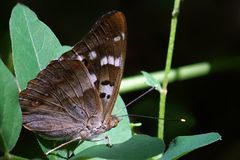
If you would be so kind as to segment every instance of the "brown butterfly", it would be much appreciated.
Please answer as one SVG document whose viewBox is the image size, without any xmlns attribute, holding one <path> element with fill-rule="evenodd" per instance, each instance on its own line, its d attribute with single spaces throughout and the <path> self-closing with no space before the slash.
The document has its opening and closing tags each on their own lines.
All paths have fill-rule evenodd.
<svg viewBox="0 0 240 160">
<path fill-rule="evenodd" d="M 117 126 L 119 119 L 111 114 L 117 97 L 123 72 L 126 52 L 126 42 L 127 30 L 126 21 L 123 13 L 117 11 L 113 11 L 102 16 L 96 23 L 88 34 L 69 51 L 63 54 L 58 60 L 54 60 L 43 70 L 38 74 L 36 78 L 28 82 L 27 88 L 20 93 L 19 99 L 23 115 L 23 123 L 24 127 L 48 139 L 61 140 L 72 140 L 74 139 L 91 140 L 96 136 Z"/>
</svg>

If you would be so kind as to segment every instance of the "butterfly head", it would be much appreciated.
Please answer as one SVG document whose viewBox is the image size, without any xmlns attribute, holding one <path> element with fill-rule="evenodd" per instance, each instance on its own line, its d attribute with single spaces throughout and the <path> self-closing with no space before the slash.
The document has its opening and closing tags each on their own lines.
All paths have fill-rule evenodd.
<svg viewBox="0 0 240 160">
<path fill-rule="evenodd" d="M 80 136 L 84 138 L 82 139 L 90 139 L 95 136 L 107 131 L 117 126 L 120 120 L 120 119 L 115 116 L 112 116 L 110 117 L 106 120 L 105 121 L 101 121 L 101 120 L 97 118 L 99 117 L 92 117 L 92 118 L 88 120 L 88 124 L 86 125 L 86 129 L 82 130 L 80 134 L 82 135 Z"/>
<path fill-rule="evenodd" d="M 109 129 L 114 128 L 117 126 L 121 119 L 120 119 L 117 117 L 112 115 L 108 122 L 108 127 Z"/>
</svg>

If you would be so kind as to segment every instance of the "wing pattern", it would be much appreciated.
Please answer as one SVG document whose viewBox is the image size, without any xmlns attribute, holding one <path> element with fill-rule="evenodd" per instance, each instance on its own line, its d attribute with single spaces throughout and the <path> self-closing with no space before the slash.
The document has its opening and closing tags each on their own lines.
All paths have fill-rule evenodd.
<svg viewBox="0 0 240 160">
<path fill-rule="evenodd" d="M 51 61 L 49 65 L 37 75 L 37 77 L 29 82 L 26 89 L 21 92 L 19 99 L 23 115 L 23 125 L 28 129 L 50 139 L 72 139 L 81 135 L 81 131 L 87 131 L 93 129 L 95 133 L 103 132 L 115 126 L 107 126 L 112 119 L 111 115 L 117 96 L 123 72 L 126 50 L 126 22 L 123 14 L 117 11 L 113 11 L 101 17 L 86 36 L 69 51 L 65 53 L 57 60 Z M 90 122 L 91 128 L 87 127 Z M 86 134 L 92 135 L 91 131 Z"/>
<path fill-rule="evenodd" d="M 73 137 L 72 133 L 77 135 L 86 124 L 89 118 L 97 115 L 102 112 L 102 105 L 98 105 L 100 104 L 99 96 L 93 83 L 89 78 L 89 73 L 87 69 L 83 64 L 76 60 L 70 61 L 56 61 L 51 62 L 47 67 L 47 68 L 41 71 L 36 78 L 30 81 L 26 90 L 23 90 L 20 94 L 20 102 L 23 114 L 23 123 L 25 127 L 44 136 L 49 137 L 61 138 L 62 137 Z M 59 130 L 63 131 L 61 136 Z"/>
<path fill-rule="evenodd" d="M 78 43 L 74 46 L 72 50 L 62 55 L 59 59 L 74 59 L 82 61 L 88 69 L 92 79 L 95 85 L 99 92 L 100 97 L 102 102 L 104 111 L 103 113 L 105 117 L 111 113 L 115 103 L 119 88 L 123 71 L 126 52 L 126 37 L 127 33 L 126 26 L 126 21 L 123 14 L 120 12 L 114 11 L 110 13 L 105 15 L 99 19 L 93 27 L 91 31 Z"/>
</svg>

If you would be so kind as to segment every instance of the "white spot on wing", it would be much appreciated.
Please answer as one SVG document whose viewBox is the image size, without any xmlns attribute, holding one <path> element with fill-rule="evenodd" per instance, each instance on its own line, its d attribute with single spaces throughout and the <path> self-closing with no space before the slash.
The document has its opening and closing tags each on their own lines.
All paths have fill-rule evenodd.
<svg viewBox="0 0 240 160">
<path fill-rule="evenodd" d="M 82 61 L 85 57 L 81 55 L 77 55 L 76 60 Z"/>
<path fill-rule="evenodd" d="M 125 38 L 125 34 L 123 33 L 121 33 L 123 41 Z"/>
<path fill-rule="evenodd" d="M 113 40 L 116 42 L 121 40 L 121 37 L 120 36 L 116 36 L 116 38 L 115 36 Z"/>
<path fill-rule="evenodd" d="M 91 53 L 90 51 L 88 55 L 90 59 L 90 60 L 94 60 L 97 56 L 97 55 L 96 51 L 91 51 Z"/>
<path fill-rule="evenodd" d="M 91 74 L 90 75 L 91 82 L 95 83 L 97 80 L 97 78 L 95 74 L 93 73 Z"/>
<path fill-rule="evenodd" d="M 117 67 L 119 67 L 121 64 L 121 58 L 119 57 L 117 58 L 115 58 L 114 66 L 115 65 Z"/>
<path fill-rule="evenodd" d="M 107 57 L 105 56 L 101 59 L 100 64 L 101 62 L 101 66 L 107 65 L 108 64 L 113 65 L 117 67 L 119 67 L 121 64 L 121 57 L 115 58 L 113 57 L 115 56 L 109 56 Z"/>
<path fill-rule="evenodd" d="M 108 60 L 106 56 L 105 56 L 101 59 L 100 64 L 101 62 L 101 66 L 103 66 L 107 64 L 108 64 Z"/>
<path fill-rule="evenodd" d="M 108 64 L 114 65 L 114 57 L 112 56 L 108 56 Z"/>
<path fill-rule="evenodd" d="M 101 85 L 100 88 L 100 93 L 106 93 L 106 95 L 112 95 L 113 87 L 114 86 L 106 85 Z"/>
</svg>

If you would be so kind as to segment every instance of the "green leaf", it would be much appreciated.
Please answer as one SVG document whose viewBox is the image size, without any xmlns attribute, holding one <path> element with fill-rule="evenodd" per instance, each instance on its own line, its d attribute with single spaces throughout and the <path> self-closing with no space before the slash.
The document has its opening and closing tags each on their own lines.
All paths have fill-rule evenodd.
<svg viewBox="0 0 240 160">
<path fill-rule="evenodd" d="M 47 25 L 46 25 L 38 19 L 34 12 L 27 7 L 18 3 L 13 9 L 10 20 L 10 33 L 12 45 L 13 57 L 14 66 L 16 77 L 19 83 L 20 88 L 23 89 L 26 87 L 28 81 L 32 79 L 43 69 L 44 69 L 51 60 L 59 58 L 61 54 L 71 49 L 70 47 L 61 45 L 57 38 Z"/>
<path fill-rule="evenodd" d="M 152 87 L 153 87 L 160 92 L 161 88 L 161 85 L 159 81 L 150 74 L 144 71 L 141 71 L 141 72 L 145 78 L 146 80 L 146 84 Z"/>
<path fill-rule="evenodd" d="M 68 145 L 61 148 L 53 152 L 46 157 L 50 160 L 66 160 L 68 156 L 69 157 L 72 154 L 74 149 L 77 147 L 78 143 L 79 142 L 73 142 L 69 144 Z M 37 136 L 37 139 L 40 146 L 43 152 L 45 153 L 51 149 L 52 149 L 62 144 L 63 143 L 64 143 L 63 141 L 59 141 L 47 140 L 39 136 Z"/>
<path fill-rule="evenodd" d="M 14 66 L 16 77 L 19 83 L 21 89 L 26 88 L 27 82 L 35 77 L 39 71 L 46 67 L 46 66 L 50 61 L 59 57 L 66 49 L 62 47 L 60 43 L 54 34 L 49 27 L 39 20 L 38 19 L 34 12 L 25 6 L 18 3 L 14 8 L 11 15 L 10 22 L 10 33 L 12 45 L 13 57 Z"/>
<path fill-rule="evenodd" d="M 49 27 L 39 20 L 33 11 L 32 11 L 27 7 L 18 3 L 14 8 L 11 15 L 10 22 L 10 34 L 11 38 L 13 55 L 13 59 L 16 77 L 22 90 L 26 87 L 28 81 L 32 79 L 43 69 L 44 69 L 51 60 L 56 59 L 62 54 L 71 48 L 67 46 L 62 46 L 54 34 Z"/>
<path fill-rule="evenodd" d="M 2 157 L 0 157 L 0 160 L 30 160 L 22 157 L 21 157 L 10 154 L 6 154 Z"/>
<path fill-rule="evenodd" d="M 141 160 L 145 160 L 152 157 L 162 153 L 164 150 L 164 145 L 163 141 L 157 138 L 148 136 L 146 135 L 134 135 L 132 138 L 125 142 L 120 144 L 116 144 L 114 145 L 110 148 L 105 145 L 97 145 L 87 149 L 78 154 L 71 159 L 73 160 L 78 159 L 82 159 L 98 157 L 106 159 L 128 160 L 134 160 L 132 159 Z"/>
<path fill-rule="evenodd" d="M 190 136 L 180 136 L 174 139 L 170 144 L 168 149 L 167 150 L 160 159 L 163 160 L 177 159 L 178 158 L 196 149 L 210 144 L 219 140 L 221 140 L 221 136 L 217 133 L 213 132 L 212 133 L 202 134 Z"/>
<path fill-rule="evenodd" d="M 0 58 L 0 147 L 2 151 L 7 152 L 11 151 L 12 149 L 15 145 L 19 136 L 21 130 L 22 122 L 22 118 L 19 104 L 18 99 L 18 90 L 14 77 L 4 64 Z"/>
</svg>

